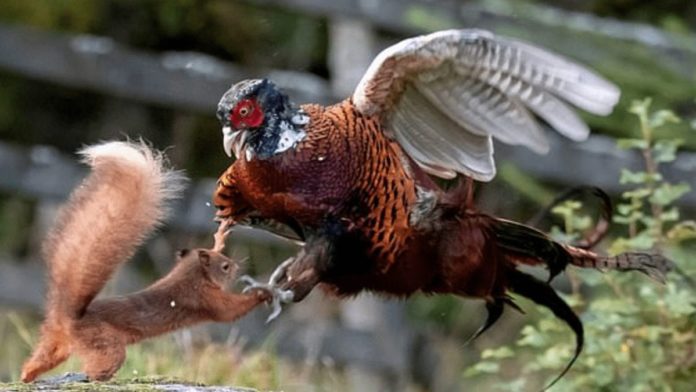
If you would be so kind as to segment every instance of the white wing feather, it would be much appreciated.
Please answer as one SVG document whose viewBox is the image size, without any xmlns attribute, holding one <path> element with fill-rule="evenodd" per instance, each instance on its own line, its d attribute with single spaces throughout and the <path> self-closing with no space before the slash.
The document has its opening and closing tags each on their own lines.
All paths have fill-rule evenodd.
<svg viewBox="0 0 696 392">
<path fill-rule="evenodd" d="M 431 174 L 448 179 L 460 172 L 485 182 L 495 177 L 491 136 L 507 144 L 523 145 L 539 153 L 547 152 L 549 147 L 545 136 L 530 110 L 562 134 L 574 140 L 584 140 L 590 134 L 587 126 L 567 103 L 596 114 L 604 115 L 611 112 L 620 95 L 617 87 L 591 71 L 565 58 L 524 42 L 496 36 L 487 31 L 471 29 L 443 31 L 402 41 L 386 49 L 376 57 L 351 97 L 357 109 L 365 115 L 379 115 L 409 156 Z"/>
</svg>

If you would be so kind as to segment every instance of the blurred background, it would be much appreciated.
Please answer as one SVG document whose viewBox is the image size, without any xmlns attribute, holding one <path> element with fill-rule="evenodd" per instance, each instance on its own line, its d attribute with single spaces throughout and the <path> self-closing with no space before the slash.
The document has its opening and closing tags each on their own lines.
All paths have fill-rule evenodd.
<svg viewBox="0 0 696 392">
<path fill-rule="evenodd" d="M 214 115 L 218 99 L 231 84 L 249 77 L 271 77 L 297 102 L 332 103 L 348 96 L 376 53 L 404 37 L 447 28 L 483 28 L 536 43 L 588 65 L 621 87 L 623 100 L 612 115 L 605 118 L 585 116 L 595 135 L 579 145 L 549 133 L 553 149 L 543 158 L 523 149 L 497 145 L 498 178 L 478 188 L 476 200 L 482 211 L 522 221 L 531 218 L 562 189 L 583 183 L 606 189 L 620 205 L 615 229 L 599 250 L 658 249 L 668 253 L 684 272 L 662 287 L 637 274 L 604 274 L 594 271 L 573 272 L 559 279 L 557 285 L 587 324 L 587 346 L 579 361 L 555 390 L 686 391 L 696 386 L 696 297 L 684 276 L 694 276 L 694 256 L 696 181 L 696 1 L 587 0 L 536 1 L 358 0 L 169 0 L 0 0 L 0 383 L 17 380 L 21 364 L 36 341 L 45 287 L 39 245 L 61 202 L 86 173 L 73 154 L 81 146 L 104 140 L 143 137 L 167 152 L 174 164 L 193 178 L 175 217 L 121 272 L 105 293 L 123 293 L 141 288 L 170 269 L 176 248 L 212 245 L 213 210 L 208 203 L 216 177 L 231 163 L 221 149 L 220 127 Z M 521 300 L 526 316 L 507 311 L 502 321 L 470 346 L 463 343 L 486 317 L 482 303 L 455 298 L 415 296 L 408 300 L 388 300 L 368 294 L 340 302 L 317 291 L 300 304 L 292 305 L 272 325 L 263 324 L 268 311 L 262 308 L 238 323 L 196 327 L 131 347 L 119 378 L 160 374 L 198 382 L 290 391 L 384 391 L 536 390 L 557 374 L 571 357 L 573 334 L 549 314 Z M 243 260 L 249 274 L 263 278 L 298 248 L 261 231 L 237 229 L 227 250 Z M 585 215 L 596 216 L 591 205 L 567 204 L 541 226 L 566 239 L 588 227 Z M 642 176 L 646 153 L 659 163 L 660 176 Z M 55 372 L 79 369 L 74 359 Z"/>
</svg>

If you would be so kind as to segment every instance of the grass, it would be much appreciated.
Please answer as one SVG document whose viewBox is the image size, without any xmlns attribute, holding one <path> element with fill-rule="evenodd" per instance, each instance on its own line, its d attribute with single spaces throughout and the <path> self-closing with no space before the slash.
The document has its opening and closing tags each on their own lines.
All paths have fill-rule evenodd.
<svg viewBox="0 0 696 392">
<path fill-rule="evenodd" d="M 129 346 L 125 363 L 116 375 L 113 382 L 139 384 L 138 390 L 148 390 L 147 384 L 173 380 L 177 383 L 185 383 L 205 385 L 225 385 L 263 390 L 304 391 L 341 391 L 346 389 L 343 376 L 338 369 L 328 366 L 311 366 L 299 361 L 299 365 L 276 355 L 270 342 L 254 350 L 245 350 L 233 333 L 224 343 L 211 342 L 205 328 L 194 328 L 181 331 Z M 3 311 L 0 315 L 0 344 L 3 354 L 0 358 L 0 390 L 23 390 L 27 384 L 3 384 L 17 381 L 22 363 L 29 355 L 31 349 L 38 339 L 39 320 L 29 314 L 12 311 Z M 59 375 L 69 371 L 80 371 L 79 358 L 72 357 L 67 361 L 42 377 Z M 86 384 L 75 384 L 76 391 L 84 388 Z M 89 383 L 90 388 L 97 387 Z"/>
</svg>

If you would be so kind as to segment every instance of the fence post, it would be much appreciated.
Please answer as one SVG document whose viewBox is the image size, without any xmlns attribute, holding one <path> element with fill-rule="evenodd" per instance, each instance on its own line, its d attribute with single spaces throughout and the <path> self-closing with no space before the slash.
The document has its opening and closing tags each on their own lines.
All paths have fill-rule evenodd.
<svg viewBox="0 0 696 392">
<path fill-rule="evenodd" d="M 375 334 L 380 350 L 395 360 L 393 369 L 386 373 L 379 373 L 358 365 L 350 365 L 345 369 L 351 391 L 369 391 L 402 390 L 408 381 L 409 343 L 411 335 L 403 323 L 404 307 L 402 302 L 388 302 L 371 295 L 362 295 L 352 300 L 344 301 L 341 305 L 341 317 L 345 327 L 368 331 Z M 329 30 L 329 41 L 328 62 L 331 75 L 331 88 L 334 96 L 349 97 L 375 55 L 375 33 L 370 24 L 357 19 L 335 18 L 330 21 Z"/>
</svg>

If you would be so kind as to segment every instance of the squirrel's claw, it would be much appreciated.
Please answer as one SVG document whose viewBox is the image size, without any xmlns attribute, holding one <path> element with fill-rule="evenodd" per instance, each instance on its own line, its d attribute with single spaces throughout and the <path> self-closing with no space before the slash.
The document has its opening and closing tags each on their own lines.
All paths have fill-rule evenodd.
<svg viewBox="0 0 696 392">
<path fill-rule="evenodd" d="M 283 290 L 271 284 L 264 284 L 257 281 L 247 275 L 244 275 L 237 279 L 247 285 L 242 292 L 246 293 L 254 289 L 261 289 L 270 292 L 272 297 L 271 303 L 272 311 L 265 322 L 268 323 L 275 319 L 282 312 L 282 304 L 292 302 L 294 294 L 291 290 Z"/>
</svg>

